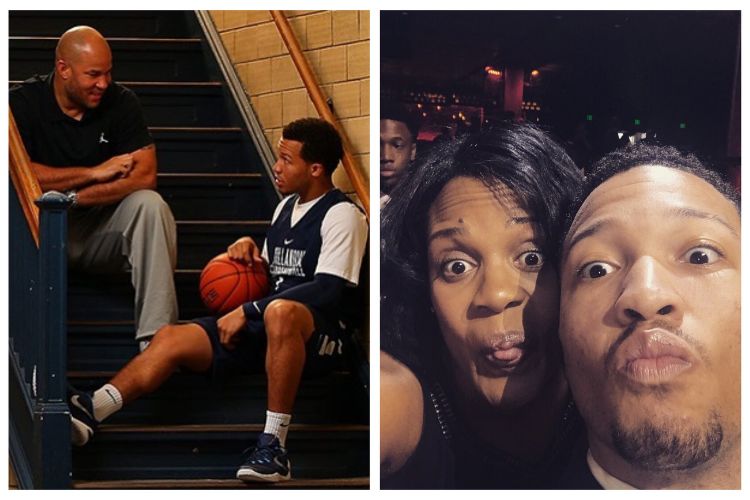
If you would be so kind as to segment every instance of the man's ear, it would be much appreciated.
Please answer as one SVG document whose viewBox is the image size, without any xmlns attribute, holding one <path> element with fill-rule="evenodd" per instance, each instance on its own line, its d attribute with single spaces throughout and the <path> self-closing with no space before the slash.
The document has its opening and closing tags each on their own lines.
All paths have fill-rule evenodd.
<svg viewBox="0 0 750 500">
<path fill-rule="evenodd" d="M 410 159 L 412 161 L 414 161 L 416 157 L 416 153 L 417 145 L 415 141 L 411 146 Z"/>
<path fill-rule="evenodd" d="M 62 59 L 57 59 L 55 63 L 56 73 L 64 79 L 68 79 L 70 75 L 71 70 L 69 65 Z"/>
<path fill-rule="evenodd" d="M 313 163 L 310 165 L 311 171 L 311 173 L 313 177 L 320 177 L 325 175 L 326 173 L 325 167 L 320 163 Z"/>
</svg>

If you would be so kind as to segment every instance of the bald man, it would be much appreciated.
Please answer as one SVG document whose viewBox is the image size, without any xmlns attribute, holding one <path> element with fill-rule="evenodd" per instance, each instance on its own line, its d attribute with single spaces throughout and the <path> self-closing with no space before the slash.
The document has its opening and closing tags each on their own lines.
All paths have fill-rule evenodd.
<svg viewBox="0 0 750 500">
<path fill-rule="evenodd" d="M 176 226 L 170 209 L 155 191 L 157 166 L 155 146 L 145 123 L 139 102 L 132 91 L 112 81 L 112 54 L 106 39 L 92 27 L 78 26 L 67 31 L 61 36 L 55 52 L 54 70 L 47 75 L 33 77 L 10 90 L 10 104 L 34 171 L 44 191 L 56 190 L 66 193 L 73 202 L 69 215 L 69 262 L 72 267 L 96 273 L 130 271 L 135 291 L 136 338 L 142 351 L 158 328 L 177 321 L 177 304 L 173 275 L 176 259 Z"/>
</svg>

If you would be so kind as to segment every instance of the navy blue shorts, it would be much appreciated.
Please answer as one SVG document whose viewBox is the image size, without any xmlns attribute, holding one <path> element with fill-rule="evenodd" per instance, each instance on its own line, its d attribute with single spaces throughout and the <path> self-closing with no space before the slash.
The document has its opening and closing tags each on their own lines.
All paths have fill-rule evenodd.
<svg viewBox="0 0 750 500">
<path fill-rule="evenodd" d="M 212 366 L 207 373 L 212 380 L 219 381 L 228 375 L 240 373 L 260 373 L 265 370 L 266 334 L 262 319 L 248 321 L 244 331 L 239 334 L 241 338 L 233 350 L 226 349 L 220 342 L 217 325 L 217 317 L 210 316 L 189 320 L 198 325 L 208 334 L 212 346 L 213 356 Z M 344 326 L 339 321 L 328 318 L 314 309 L 308 306 L 314 320 L 315 330 L 306 344 L 306 360 L 303 376 L 319 376 L 342 367 L 344 354 Z"/>
</svg>

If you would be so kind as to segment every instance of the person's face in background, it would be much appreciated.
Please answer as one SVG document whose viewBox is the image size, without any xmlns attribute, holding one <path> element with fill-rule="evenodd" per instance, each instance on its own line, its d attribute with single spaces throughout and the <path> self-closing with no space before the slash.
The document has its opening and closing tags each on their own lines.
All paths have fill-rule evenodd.
<svg viewBox="0 0 750 500">
<path fill-rule="evenodd" d="M 380 119 L 380 169 L 381 191 L 388 194 L 399 182 L 411 161 L 415 160 L 416 150 L 416 139 L 412 135 L 405 123 L 388 119 Z"/>
<path fill-rule="evenodd" d="M 691 173 L 649 164 L 617 174 L 597 187 L 582 206 L 566 239 L 561 274 L 561 308 L 560 333 L 569 384 L 588 428 L 592 455 L 611 474 L 634 465 L 644 471 L 687 471 L 708 461 L 739 442 L 740 404 L 740 217 L 735 206 L 709 184 Z"/>
<path fill-rule="evenodd" d="M 430 207 L 427 231 L 428 245 L 428 268 L 432 303 L 440 330 L 447 346 L 458 387 L 470 400 L 511 411 L 530 401 L 540 392 L 553 362 L 558 370 L 559 351 L 556 334 L 558 313 L 558 281 L 552 266 L 546 265 L 540 240 L 529 214 L 519 206 L 512 192 L 500 183 L 491 190 L 483 183 L 473 178 L 458 177 L 447 183 Z"/>
</svg>

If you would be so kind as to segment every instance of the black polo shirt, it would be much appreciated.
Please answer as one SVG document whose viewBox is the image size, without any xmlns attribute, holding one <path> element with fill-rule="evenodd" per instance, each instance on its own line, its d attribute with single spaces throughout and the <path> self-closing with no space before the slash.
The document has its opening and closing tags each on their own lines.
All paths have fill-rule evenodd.
<svg viewBox="0 0 750 500">
<path fill-rule="evenodd" d="M 132 91 L 113 82 L 106 91 L 97 107 L 86 111 L 80 122 L 64 114 L 55 100 L 53 85 L 54 72 L 44 76 L 37 75 L 10 89 L 10 105 L 25 146 L 32 161 L 49 166 L 95 166 L 119 154 L 131 153 L 153 142 L 145 123 L 139 101 Z"/>
</svg>

